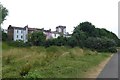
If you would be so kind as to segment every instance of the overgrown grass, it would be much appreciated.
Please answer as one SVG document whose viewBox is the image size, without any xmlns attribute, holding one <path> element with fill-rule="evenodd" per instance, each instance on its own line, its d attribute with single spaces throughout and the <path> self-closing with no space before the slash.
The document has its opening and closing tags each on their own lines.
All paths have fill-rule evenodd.
<svg viewBox="0 0 120 80">
<path fill-rule="evenodd" d="M 6 44 L 3 44 L 3 53 L 2 51 L 3 57 L 3 68 L 2 66 L 3 70 L 3 78 L 22 78 L 20 77 L 27 78 L 79 78 L 83 77 L 85 72 L 93 67 L 97 66 L 100 62 L 106 59 L 111 54 L 105 53 L 99 53 L 95 51 L 90 51 L 92 50 L 77 48 L 79 47 L 72 48 L 61 46 L 63 47 L 52 46 L 47 48 L 43 47 L 36 47 L 36 46 L 25 48 L 12 48 Z M 26 65 L 29 64 L 31 65 Z"/>
</svg>

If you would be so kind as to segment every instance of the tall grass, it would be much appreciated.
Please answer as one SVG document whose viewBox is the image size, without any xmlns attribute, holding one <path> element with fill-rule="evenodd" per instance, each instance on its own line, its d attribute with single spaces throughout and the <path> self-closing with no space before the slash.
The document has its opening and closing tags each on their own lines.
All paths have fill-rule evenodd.
<svg viewBox="0 0 120 80">
<path fill-rule="evenodd" d="M 29 78 L 65 78 L 71 78 L 82 77 L 87 70 L 97 65 L 111 54 L 104 53 L 98 54 L 97 52 L 88 50 L 89 49 L 82 49 L 77 47 L 73 48 L 66 47 L 62 46 L 61 47 L 53 46 L 47 48 L 43 47 L 38 47 L 34 46 L 27 48 L 10 48 L 5 44 L 3 44 L 4 48 L 3 53 L 3 78 L 20 78 L 22 74 L 24 76 L 22 77 Z M 30 64 L 30 66 L 26 66 L 26 64 Z M 27 72 L 24 72 L 25 71 Z"/>
</svg>

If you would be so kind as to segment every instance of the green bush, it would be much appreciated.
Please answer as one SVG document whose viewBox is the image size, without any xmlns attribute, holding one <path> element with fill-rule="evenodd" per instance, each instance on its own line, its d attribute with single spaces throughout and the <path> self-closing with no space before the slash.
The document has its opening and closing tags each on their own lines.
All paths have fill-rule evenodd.
<svg viewBox="0 0 120 80">
<path fill-rule="evenodd" d="M 115 41 L 111 39 L 105 37 L 101 38 L 97 37 L 98 38 L 92 37 L 88 37 L 86 40 L 85 47 L 92 49 L 94 49 L 98 51 L 111 52 L 116 52 L 116 48 L 115 50 L 116 45 Z"/>
<path fill-rule="evenodd" d="M 12 56 L 10 55 L 9 54 L 6 58 L 6 62 L 5 60 L 6 64 L 10 64 L 11 62 L 11 60 Z"/>
<path fill-rule="evenodd" d="M 23 78 L 30 78 L 32 80 L 38 80 L 38 78 L 42 78 L 44 76 L 42 76 L 38 73 L 39 72 L 35 70 L 34 72 L 28 72 L 30 73 Z"/>
<path fill-rule="evenodd" d="M 18 40 L 16 41 L 12 41 L 7 43 L 11 46 L 18 47 L 23 47 L 24 46 L 24 42 L 22 40 Z"/>
<path fill-rule="evenodd" d="M 7 33 L 6 33 L 2 31 L 2 41 L 7 41 L 8 39 Z"/>
<path fill-rule="evenodd" d="M 34 32 L 28 35 L 28 43 L 29 41 L 32 45 L 39 46 L 43 46 L 45 41 L 46 37 L 43 32 L 39 32 L 41 31 L 37 32 Z"/>
<path fill-rule="evenodd" d="M 114 47 L 110 47 L 108 50 L 113 53 L 116 53 L 117 51 L 118 50 Z"/>
<path fill-rule="evenodd" d="M 47 40 L 46 40 L 44 45 L 45 47 L 49 47 L 53 45 L 55 45 L 55 40 L 53 39 L 49 39 Z"/>
<path fill-rule="evenodd" d="M 68 37 L 67 45 L 73 48 L 74 47 L 78 45 L 77 42 L 74 37 L 70 37 L 69 39 Z"/>
<path fill-rule="evenodd" d="M 8 45 L 15 47 L 24 47 L 31 46 L 33 45 L 29 42 L 25 42 L 21 40 L 16 40 L 18 41 L 14 41 L 8 42 Z"/>
<path fill-rule="evenodd" d="M 28 47 L 26 46 L 32 46 L 32 43 L 30 42 L 25 42 L 24 45 L 24 46 Z"/>
<path fill-rule="evenodd" d="M 22 77 L 26 75 L 27 75 L 31 68 L 31 65 L 28 63 L 26 64 L 25 65 L 21 67 L 20 71 L 19 75 L 20 73 L 20 77 L 21 75 Z"/>
</svg>

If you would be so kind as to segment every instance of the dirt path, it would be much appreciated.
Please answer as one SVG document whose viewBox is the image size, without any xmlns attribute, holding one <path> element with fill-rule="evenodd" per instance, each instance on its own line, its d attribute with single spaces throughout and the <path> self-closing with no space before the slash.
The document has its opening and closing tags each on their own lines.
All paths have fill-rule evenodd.
<svg viewBox="0 0 120 80">
<path fill-rule="evenodd" d="M 83 77 L 87 78 L 97 78 L 97 77 L 103 69 L 108 62 L 111 58 L 113 55 L 113 53 L 111 56 L 102 62 L 97 66 L 95 68 L 91 69 L 87 72 L 84 74 L 88 74 Z"/>
</svg>

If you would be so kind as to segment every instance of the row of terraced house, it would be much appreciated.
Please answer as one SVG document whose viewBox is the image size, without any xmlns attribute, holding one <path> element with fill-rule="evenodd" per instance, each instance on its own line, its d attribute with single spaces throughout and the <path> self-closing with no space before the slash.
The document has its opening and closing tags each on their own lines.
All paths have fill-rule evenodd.
<svg viewBox="0 0 120 80">
<path fill-rule="evenodd" d="M 57 37 L 62 35 L 64 37 L 70 37 L 70 35 L 67 31 L 66 33 L 66 26 L 58 26 L 56 27 L 56 31 L 51 31 L 51 29 L 47 30 L 44 30 L 44 28 L 38 29 L 40 28 L 30 28 L 28 25 L 24 27 L 17 27 L 10 25 L 9 26 L 7 31 L 8 37 L 8 39 L 11 40 L 15 41 L 18 40 L 23 40 L 25 42 L 29 41 L 28 40 L 28 34 L 31 33 L 38 31 L 42 31 L 46 36 L 46 40 L 49 39 L 53 38 L 57 38 Z"/>
</svg>

